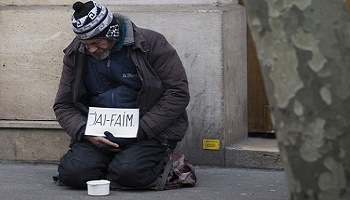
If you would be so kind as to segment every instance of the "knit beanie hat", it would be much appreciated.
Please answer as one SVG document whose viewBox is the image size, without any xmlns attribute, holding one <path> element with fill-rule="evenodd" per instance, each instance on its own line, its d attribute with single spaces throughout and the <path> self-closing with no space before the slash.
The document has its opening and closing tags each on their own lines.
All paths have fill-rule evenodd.
<svg viewBox="0 0 350 200">
<path fill-rule="evenodd" d="M 75 11 L 71 19 L 72 28 L 75 33 L 77 38 L 82 40 L 100 38 L 105 38 L 109 39 L 118 40 L 119 38 L 119 25 L 117 21 L 113 15 L 111 11 L 109 11 L 107 7 L 101 5 L 93 1 L 86 2 L 85 4 L 79 1 L 73 4 L 73 8 Z"/>
</svg>

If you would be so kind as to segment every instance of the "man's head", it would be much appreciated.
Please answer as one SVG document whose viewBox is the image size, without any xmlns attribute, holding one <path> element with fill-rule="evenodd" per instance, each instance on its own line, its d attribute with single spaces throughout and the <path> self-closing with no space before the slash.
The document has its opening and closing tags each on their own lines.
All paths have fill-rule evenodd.
<svg viewBox="0 0 350 200">
<path fill-rule="evenodd" d="M 73 4 L 74 12 L 71 19 L 72 28 L 75 33 L 77 38 L 81 40 L 82 42 L 93 56 L 98 59 L 103 59 L 107 57 L 111 49 L 115 42 L 119 40 L 120 33 L 119 30 L 120 27 L 117 21 L 111 12 L 108 8 L 97 3 L 93 1 L 89 1 L 85 3 L 79 1 Z"/>
</svg>

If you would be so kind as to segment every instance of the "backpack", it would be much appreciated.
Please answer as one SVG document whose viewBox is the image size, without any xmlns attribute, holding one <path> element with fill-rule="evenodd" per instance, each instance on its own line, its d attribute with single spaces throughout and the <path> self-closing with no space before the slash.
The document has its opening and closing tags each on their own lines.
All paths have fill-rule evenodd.
<svg viewBox="0 0 350 200">
<path fill-rule="evenodd" d="M 197 181 L 197 178 L 195 172 L 195 168 L 192 164 L 187 161 L 184 154 L 177 152 L 170 151 L 168 154 L 168 160 L 163 173 L 158 187 L 157 190 L 167 190 L 174 189 L 182 187 L 194 187 Z"/>
</svg>

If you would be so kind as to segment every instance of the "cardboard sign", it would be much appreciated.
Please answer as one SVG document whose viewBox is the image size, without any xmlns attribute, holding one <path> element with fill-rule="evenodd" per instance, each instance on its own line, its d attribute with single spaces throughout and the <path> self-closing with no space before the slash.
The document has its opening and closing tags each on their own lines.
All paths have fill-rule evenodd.
<svg viewBox="0 0 350 200">
<path fill-rule="evenodd" d="M 139 125 L 139 109 L 104 108 L 94 107 L 89 107 L 88 121 L 86 126 L 85 135 L 98 136 L 105 136 L 103 132 L 107 131 L 111 132 L 115 137 L 128 138 L 136 138 Z"/>
</svg>

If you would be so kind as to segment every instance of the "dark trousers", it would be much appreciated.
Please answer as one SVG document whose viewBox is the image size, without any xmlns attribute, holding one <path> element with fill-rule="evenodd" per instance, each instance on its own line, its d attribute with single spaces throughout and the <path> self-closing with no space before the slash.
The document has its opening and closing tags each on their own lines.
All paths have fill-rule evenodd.
<svg viewBox="0 0 350 200">
<path fill-rule="evenodd" d="M 61 158 L 58 166 L 59 178 L 63 183 L 73 188 L 80 189 L 86 189 L 86 182 L 90 180 L 107 179 L 115 182 L 122 186 L 131 187 L 143 187 L 155 182 L 162 172 L 166 155 L 166 146 L 162 145 L 156 140 L 141 140 L 127 146 L 124 149 L 117 153 L 105 153 L 92 144 L 86 141 L 73 144 L 70 150 Z"/>
</svg>

